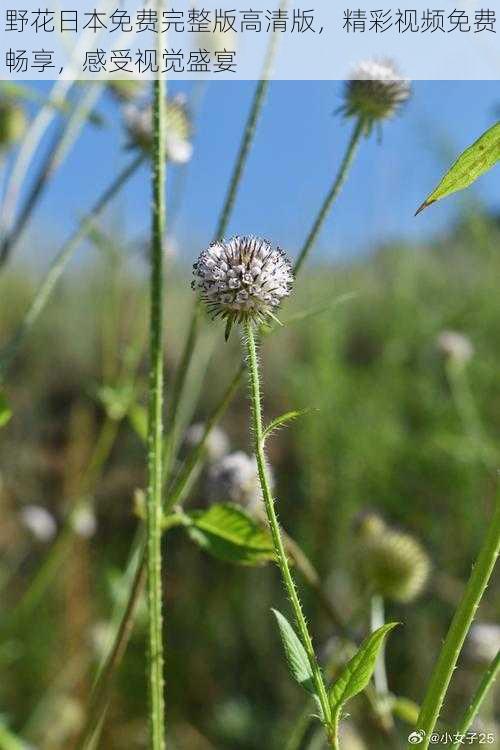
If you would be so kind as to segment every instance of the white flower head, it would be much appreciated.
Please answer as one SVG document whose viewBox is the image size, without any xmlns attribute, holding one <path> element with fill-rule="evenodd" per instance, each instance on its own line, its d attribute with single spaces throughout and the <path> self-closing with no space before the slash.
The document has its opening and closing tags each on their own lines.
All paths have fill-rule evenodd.
<svg viewBox="0 0 500 750">
<path fill-rule="evenodd" d="M 368 130 L 372 129 L 373 123 L 394 117 L 409 98 L 411 93 L 411 85 L 409 81 L 401 77 L 392 61 L 371 59 L 360 62 L 351 72 L 350 79 L 345 83 L 344 98 L 344 103 L 341 110 L 346 117 L 358 117 L 365 121 Z"/>
<path fill-rule="evenodd" d="M 55 519 L 46 509 L 41 506 L 35 505 L 27 505 L 20 511 L 21 520 L 24 526 L 33 536 L 37 540 L 41 542 L 49 542 L 55 537 L 57 530 L 57 525 Z"/>
<path fill-rule="evenodd" d="M 227 241 L 222 240 L 214 242 L 202 252 L 193 267 L 194 278 L 192 288 L 199 292 L 213 318 L 220 317 L 228 321 L 228 331 L 233 322 L 243 322 L 249 318 L 258 323 L 265 322 L 268 317 L 274 318 L 274 314 L 284 297 L 290 294 L 293 282 L 292 265 L 285 252 L 280 247 L 273 247 L 267 240 L 251 236 L 236 236 Z"/>
<path fill-rule="evenodd" d="M 230 502 L 240 505 L 252 513 L 258 509 L 262 501 L 262 496 L 256 460 L 242 451 L 237 451 L 225 456 L 210 467 L 207 478 L 207 485 L 208 497 L 211 502 Z"/>
<path fill-rule="evenodd" d="M 445 357 L 456 362 L 457 364 L 464 365 L 470 360 L 474 352 L 473 344 L 467 336 L 459 332 L 450 330 L 445 330 L 437 337 L 437 346 L 441 354 Z"/>
<path fill-rule="evenodd" d="M 166 108 L 166 131 L 165 135 L 166 147 L 166 157 L 170 162 L 182 164 L 188 162 L 192 155 L 193 149 L 191 141 L 191 122 L 183 95 L 167 99 Z M 153 139 L 152 116 L 152 108 L 151 104 L 130 103 L 123 108 L 124 122 L 132 145 L 148 152 L 151 151 Z"/>
<path fill-rule="evenodd" d="M 490 662 L 493 660 L 500 649 L 500 626 L 493 623 L 479 622 L 473 624 L 469 632 L 467 642 L 467 652 L 472 659 L 479 662 Z"/>
<path fill-rule="evenodd" d="M 229 452 L 229 439 L 224 430 L 217 426 L 211 429 L 206 441 L 204 449 L 207 457 L 210 462 L 216 462 Z M 205 429 L 205 424 L 200 422 L 191 425 L 186 431 L 184 441 L 187 447 L 194 448 L 199 444 L 203 436 Z"/>
</svg>

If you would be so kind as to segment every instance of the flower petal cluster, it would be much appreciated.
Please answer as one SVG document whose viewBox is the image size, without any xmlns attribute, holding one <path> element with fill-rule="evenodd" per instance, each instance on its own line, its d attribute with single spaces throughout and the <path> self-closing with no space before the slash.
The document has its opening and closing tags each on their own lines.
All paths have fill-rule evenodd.
<svg viewBox="0 0 500 750">
<path fill-rule="evenodd" d="M 256 460 L 254 456 L 250 456 L 242 451 L 236 451 L 225 456 L 210 466 L 207 477 L 207 484 L 206 488 L 209 502 L 231 502 L 241 506 L 251 513 L 257 514 L 262 503 L 262 493 L 260 485 Z M 268 467 L 271 483 L 274 483 L 271 469 Z"/>
<path fill-rule="evenodd" d="M 277 310 L 283 298 L 290 294 L 293 283 L 292 265 L 284 251 L 278 247 L 274 247 L 266 240 L 253 236 L 236 236 L 228 241 L 218 241 L 211 244 L 207 249 L 203 250 L 193 268 L 194 277 L 192 288 L 199 292 L 209 311 L 212 316 L 226 318 L 233 322 L 242 322 L 249 318 L 258 323 L 263 322 Z"/>
<path fill-rule="evenodd" d="M 358 117 L 365 121 L 368 129 L 372 127 L 374 123 L 393 117 L 409 99 L 411 92 L 411 83 L 400 76 L 394 64 L 387 60 L 367 60 L 359 63 L 351 72 L 350 79 L 346 81 L 344 93 L 344 103 L 340 110 L 348 117 Z"/>
</svg>

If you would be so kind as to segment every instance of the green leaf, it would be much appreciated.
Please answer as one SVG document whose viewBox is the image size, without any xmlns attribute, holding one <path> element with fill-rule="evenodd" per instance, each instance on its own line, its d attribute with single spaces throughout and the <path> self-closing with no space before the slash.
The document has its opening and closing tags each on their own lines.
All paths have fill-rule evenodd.
<svg viewBox="0 0 500 750">
<path fill-rule="evenodd" d="M 277 621 L 288 667 L 293 679 L 310 694 L 316 695 L 314 684 L 313 674 L 310 663 L 304 648 L 293 628 L 284 616 L 277 609 L 271 609 Z"/>
<path fill-rule="evenodd" d="M 460 155 L 445 175 L 437 187 L 417 210 L 416 215 L 437 201 L 455 192 L 465 189 L 478 179 L 483 174 L 494 166 L 500 158 L 500 121 L 486 131 L 481 137 Z"/>
<path fill-rule="evenodd" d="M 263 432 L 263 438 L 266 439 L 273 432 L 283 426 L 287 423 L 294 420 L 310 411 L 308 408 L 304 410 L 295 410 L 287 412 L 281 415 L 275 419 L 270 422 L 266 427 Z"/>
<path fill-rule="evenodd" d="M 3 393 L 0 391 L 0 428 L 5 426 L 9 421 L 12 415 L 12 412 Z"/>
<path fill-rule="evenodd" d="M 227 562 L 245 565 L 259 565 L 275 559 L 275 553 L 271 537 L 268 531 L 262 528 L 259 524 L 240 508 L 231 504 L 215 504 L 205 511 L 194 511 L 184 514 L 186 527 L 191 538 L 207 552 L 217 558 Z"/>
<path fill-rule="evenodd" d="M 345 703 L 364 690 L 370 680 L 376 665 L 377 658 L 386 636 L 398 623 L 393 622 L 384 625 L 375 631 L 363 641 L 358 650 L 342 670 L 338 678 L 329 690 L 329 699 L 333 714 L 338 717 Z"/>
</svg>

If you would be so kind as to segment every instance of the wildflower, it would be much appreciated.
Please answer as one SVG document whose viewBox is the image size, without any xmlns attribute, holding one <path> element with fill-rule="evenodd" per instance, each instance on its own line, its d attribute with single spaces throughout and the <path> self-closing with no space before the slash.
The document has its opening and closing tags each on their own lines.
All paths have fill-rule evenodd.
<svg viewBox="0 0 500 750">
<path fill-rule="evenodd" d="M 55 537 L 57 530 L 57 525 L 53 516 L 43 507 L 35 505 L 27 505 L 22 509 L 20 514 L 22 523 L 25 527 L 33 536 L 37 541 L 44 542 L 49 542 Z"/>
<path fill-rule="evenodd" d="M 191 132 L 191 124 L 183 97 L 177 96 L 167 100 L 166 109 L 166 158 L 172 162 L 181 164 L 189 161 L 192 155 Z M 125 124 L 133 146 L 149 152 L 152 146 L 152 108 L 150 104 L 142 105 L 133 103 L 124 107 L 124 116 Z"/>
<path fill-rule="evenodd" d="M 227 455 L 212 465 L 209 469 L 207 479 L 207 487 L 209 500 L 213 502 L 231 502 L 240 505 L 252 513 L 258 511 L 262 498 L 256 460 L 242 451 L 238 451 Z"/>
<path fill-rule="evenodd" d="M 91 538 L 95 533 L 97 529 L 97 522 L 95 514 L 89 503 L 85 503 L 78 506 L 73 513 L 71 517 L 71 525 L 74 532 L 83 538 Z"/>
<path fill-rule="evenodd" d="M 214 462 L 220 459 L 229 452 L 229 439 L 226 433 L 219 427 L 216 426 L 211 429 L 206 441 L 204 449 L 207 457 L 210 462 Z M 203 436 L 206 426 L 202 423 L 195 423 L 186 430 L 184 441 L 187 448 L 195 448 L 200 442 Z"/>
<path fill-rule="evenodd" d="M 427 554 L 418 541 L 408 534 L 390 528 L 377 515 L 369 514 L 361 520 L 359 531 L 361 574 L 365 582 L 373 592 L 387 598 L 402 602 L 413 601 L 424 589 L 430 572 L 430 562 Z"/>
<path fill-rule="evenodd" d="M 393 117 L 401 108 L 411 95 L 411 86 L 408 80 L 401 78 L 396 68 L 392 62 L 387 60 L 366 60 L 359 63 L 352 71 L 349 80 L 345 82 L 344 97 L 344 103 L 340 111 L 347 117 L 358 117 L 365 121 L 369 132 L 374 124 Z"/>
<path fill-rule="evenodd" d="M 227 320 L 226 339 L 233 323 L 250 319 L 257 323 L 265 322 L 268 317 L 275 319 L 274 312 L 279 306 L 282 299 L 290 294 L 293 282 L 293 276 L 291 263 L 284 251 L 278 247 L 274 248 L 268 241 L 254 236 L 236 236 L 228 241 L 216 241 L 201 253 L 193 267 L 194 279 L 191 287 L 199 292 L 213 318 L 219 316 Z"/>
<path fill-rule="evenodd" d="M 450 330 L 445 330 L 437 337 L 437 345 L 438 349 L 443 356 L 461 366 L 465 365 L 471 358 L 474 352 L 474 348 L 472 343 L 469 338 L 462 333 Z"/>
<path fill-rule="evenodd" d="M 22 107 L 3 99 L 0 103 L 0 152 L 9 148 L 16 143 L 20 141 L 24 134 L 27 124 L 26 116 Z"/>
<path fill-rule="evenodd" d="M 488 663 L 492 661 L 500 649 L 500 626 L 492 623 L 478 623 L 472 625 L 468 635 L 467 644 L 467 653 L 475 661 Z"/>
</svg>

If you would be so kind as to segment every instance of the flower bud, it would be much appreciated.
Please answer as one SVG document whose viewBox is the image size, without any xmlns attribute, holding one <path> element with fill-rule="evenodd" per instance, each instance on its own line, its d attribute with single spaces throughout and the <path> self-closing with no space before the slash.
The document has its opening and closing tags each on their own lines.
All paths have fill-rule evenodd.
<svg viewBox="0 0 500 750">
<path fill-rule="evenodd" d="M 166 157 L 169 161 L 180 164 L 188 162 L 192 155 L 191 132 L 191 124 L 187 109 L 185 105 L 184 97 L 176 96 L 167 100 L 166 107 L 166 125 L 165 129 Z M 152 116 L 152 108 L 150 104 L 142 105 L 132 103 L 124 106 L 124 121 L 133 147 L 139 148 L 149 153 L 152 147 L 153 139 Z"/>
<path fill-rule="evenodd" d="M 225 456 L 209 468 L 207 479 L 207 491 L 210 502 L 230 502 L 240 505 L 252 513 L 256 512 L 260 505 L 262 498 L 256 460 L 242 451 L 238 451 Z"/>
<path fill-rule="evenodd" d="M 358 64 L 351 72 L 350 79 L 346 82 L 344 92 L 344 103 L 341 110 L 346 117 L 358 117 L 366 123 L 368 131 L 376 123 L 392 117 L 398 112 L 410 96 L 411 88 L 409 81 L 401 78 L 392 62 L 385 60 L 366 60 Z"/>
<path fill-rule="evenodd" d="M 414 600 L 423 590 L 427 582 L 430 570 L 430 559 L 418 541 L 408 534 L 390 528 L 377 515 L 369 514 L 359 524 L 359 546 L 360 572 L 364 582 L 372 593 L 400 602 L 408 602 Z"/>
</svg>

